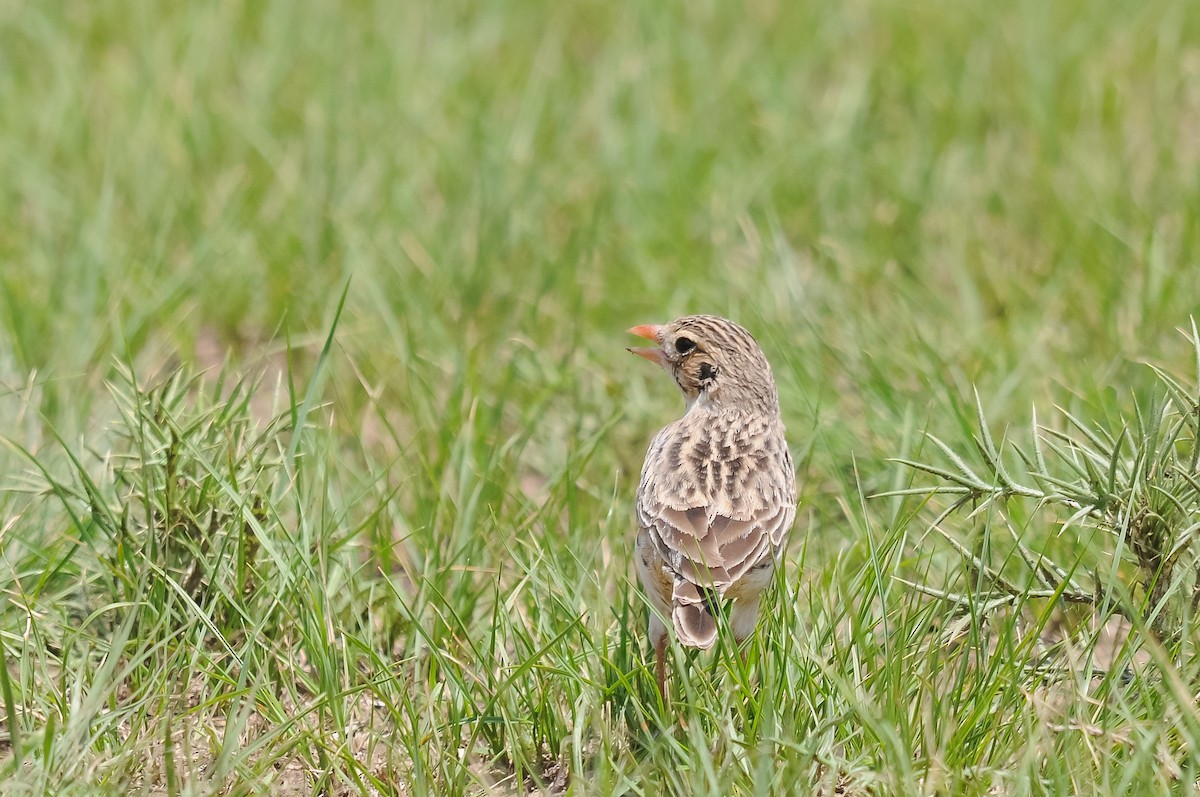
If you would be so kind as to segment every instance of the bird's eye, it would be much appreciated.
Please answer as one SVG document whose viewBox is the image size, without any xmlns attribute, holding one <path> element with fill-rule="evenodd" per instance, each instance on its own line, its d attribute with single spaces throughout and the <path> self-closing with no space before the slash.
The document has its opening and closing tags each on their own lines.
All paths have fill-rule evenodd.
<svg viewBox="0 0 1200 797">
<path fill-rule="evenodd" d="M 696 344 L 694 341 L 686 337 L 678 337 L 675 342 L 675 347 L 678 353 L 685 354 L 695 348 Z"/>
</svg>

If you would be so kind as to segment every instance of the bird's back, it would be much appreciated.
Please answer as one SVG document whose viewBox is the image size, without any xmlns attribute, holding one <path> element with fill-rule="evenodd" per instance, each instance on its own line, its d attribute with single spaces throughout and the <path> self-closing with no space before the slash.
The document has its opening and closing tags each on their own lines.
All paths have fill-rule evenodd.
<svg viewBox="0 0 1200 797">
<path fill-rule="evenodd" d="M 794 517 L 796 498 L 795 475 L 778 414 L 745 411 L 737 408 L 705 409 L 696 407 L 658 433 L 649 447 L 638 490 L 637 511 L 639 525 L 654 545 L 672 585 L 669 603 L 676 632 L 683 643 L 708 648 L 716 638 L 715 616 L 725 595 L 754 570 L 772 562 L 783 544 Z"/>
</svg>

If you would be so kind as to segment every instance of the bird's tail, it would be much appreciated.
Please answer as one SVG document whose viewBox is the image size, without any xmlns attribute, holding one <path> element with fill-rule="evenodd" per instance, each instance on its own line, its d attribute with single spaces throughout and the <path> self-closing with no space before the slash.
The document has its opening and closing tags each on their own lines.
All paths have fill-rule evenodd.
<svg viewBox="0 0 1200 797">
<path fill-rule="evenodd" d="M 721 597 L 717 590 L 707 587 L 700 587 L 687 581 L 676 582 L 672 596 L 672 621 L 678 640 L 686 646 L 702 649 L 711 648 L 716 641 L 717 633 L 716 615 L 721 609 Z"/>
</svg>

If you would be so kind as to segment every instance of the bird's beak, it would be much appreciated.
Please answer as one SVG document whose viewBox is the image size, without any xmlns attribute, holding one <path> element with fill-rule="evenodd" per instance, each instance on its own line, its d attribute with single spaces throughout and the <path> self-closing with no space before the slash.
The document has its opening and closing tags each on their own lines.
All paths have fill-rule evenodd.
<svg viewBox="0 0 1200 797">
<path fill-rule="evenodd" d="M 656 325 L 641 325 L 628 329 L 629 333 L 661 344 L 664 326 Z M 666 361 L 661 348 L 653 347 L 633 347 L 626 349 L 631 353 L 642 357 L 661 366 L 665 365 Z"/>
</svg>

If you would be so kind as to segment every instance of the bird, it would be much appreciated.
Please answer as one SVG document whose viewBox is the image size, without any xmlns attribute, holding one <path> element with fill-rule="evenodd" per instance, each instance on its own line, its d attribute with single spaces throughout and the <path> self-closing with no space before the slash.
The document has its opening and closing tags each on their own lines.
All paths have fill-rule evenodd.
<svg viewBox="0 0 1200 797">
<path fill-rule="evenodd" d="M 761 595 L 771 582 L 795 517 L 797 498 L 795 474 L 770 365 L 754 337 L 738 323 L 713 315 L 688 315 L 664 325 L 639 325 L 627 332 L 653 342 L 654 346 L 627 349 L 665 369 L 685 398 L 685 413 L 653 436 L 644 461 L 636 497 L 637 534 L 634 555 L 638 575 L 651 607 L 648 635 L 655 651 L 657 687 L 661 698 L 666 700 L 666 652 L 669 628 L 683 646 L 709 650 L 718 637 L 718 617 L 728 608 L 727 624 L 738 646 L 756 631 Z"/>
</svg>

